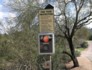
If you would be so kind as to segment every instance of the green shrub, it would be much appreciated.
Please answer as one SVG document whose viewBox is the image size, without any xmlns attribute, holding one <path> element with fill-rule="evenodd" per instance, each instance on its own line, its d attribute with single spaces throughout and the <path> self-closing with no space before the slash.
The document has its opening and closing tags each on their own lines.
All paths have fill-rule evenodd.
<svg viewBox="0 0 92 70">
<path fill-rule="evenodd" d="M 89 38 L 89 40 L 92 40 L 92 35 L 90 35 Z"/>
<path fill-rule="evenodd" d="M 88 43 L 87 42 L 83 42 L 81 45 L 82 48 L 87 48 L 88 47 Z"/>
<path fill-rule="evenodd" d="M 75 53 L 76 57 L 80 56 L 80 51 L 76 50 Z"/>
</svg>

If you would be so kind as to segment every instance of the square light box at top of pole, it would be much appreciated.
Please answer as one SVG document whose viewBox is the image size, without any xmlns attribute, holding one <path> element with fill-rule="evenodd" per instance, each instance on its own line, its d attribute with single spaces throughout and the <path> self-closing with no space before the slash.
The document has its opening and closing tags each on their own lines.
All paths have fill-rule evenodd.
<svg viewBox="0 0 92 70">
<path fill-rule="evenodd" d="M 39 27 L 40 31 L 39 29 L 40 33 L 54 33 L 54 7 L 52 5 L 48 4 L 45 8 L 46 9 L 43 9 L 39 10 Z"/>
</svg>

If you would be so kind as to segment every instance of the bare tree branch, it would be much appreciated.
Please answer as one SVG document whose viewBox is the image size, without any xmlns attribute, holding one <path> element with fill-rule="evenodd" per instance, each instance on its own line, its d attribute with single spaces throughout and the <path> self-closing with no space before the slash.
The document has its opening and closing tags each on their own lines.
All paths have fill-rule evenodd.
<svg viewBox="0 0 92 70">
<path fill-rule="evenodd" d="M 75 32 L 74 32 L 76 28 L 78 23 L 78 19 L 79 13 L 82 8 L 84 4 L 84 0 L 82 0 L 79 6 L 79 10 L 77 7 L 77 5 L 75 1 L 75 0 L 74 1 L 74 2 L 76 10 L 76 17 L 74 25 L 71 33 L 71 38 L 73 36 Z"/>
<path fill-rule="evenodd" d="M 74 23 L 73 28 L 71 32 L 71 37 L 73 37 L 76 26 L 77 25 L 78 17 L 77 5 L 75 0 L 72 0 L 75 6 L 76 11 L 75 9 L 76 13 L 76 18 Z"/>
<path fill-rule="evenodd" d="M 90 24 L 92 21 L 90 22 L 88 21 L 92 20 L 92 18 L 89 18 L 89 19 L 83 22 L 78 25 L 77 25 L 76 29 L 80 29 L 82 26 Z"/>
<path fill-rule="evenodd" d="M 70 56 L 70 57 L 73 61 L 73 58 L 71 54 L 65 51 L 64 51 L 61 53 L 68 54 L 66 55 Z"/>
<path fill-rule="evenodd" d="M 84 20 L 85 20 L 89 17 L 90 17 L 92 13 L 90 12 L 91 13 L 87 16 L 78 21 L 77 23 L 79 23 Z"/>
<path fill-rule="evenodd" d="M 64 1 L 65 5 L 64 11 L 65 21 L 65 25 L 64 26 L 67 32 L 67 36 L 70 36 L 70 30 L 68 26 L 67 20 L 68 20 L 65 12 L 67 12 L 65 10 L 67 4 L 69 4 L 65 2 L 65 0 Z"/>
<path fill-rule="evenodd" d="M 68 37 L 66 33 L 66 31 L 62 30 L 62 29 L 57 21 L 55 20 L 56 23 L 60 30 L 65 36 L 67 39 Z M 64 36 L 63 35 L 63 37 L 64 37 Z"/>
<path fill-rule="evenodd" d="M 81 0 L 79 7 L 78 11 L 77 9 L 78 15 L 79 13 L 82 8 L 84 4 L 84 0 Z"/>
</svg>

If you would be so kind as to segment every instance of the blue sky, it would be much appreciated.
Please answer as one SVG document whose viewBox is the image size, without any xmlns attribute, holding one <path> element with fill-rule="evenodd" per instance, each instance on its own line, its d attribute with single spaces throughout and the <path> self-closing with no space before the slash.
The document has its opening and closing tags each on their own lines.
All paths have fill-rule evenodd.
<svg viewBox="0 0 92 70">
<path fill-rule="evenodd" d="M 11 12 L 10 12 L 8 7 L 4 5 L 5 1 L 8 1 L 6 0 L 0 0 L 0 19 L 4 19 L 6 17 L 11 17 L 15 16 L 15 14 Z"/>
<path fill-rule="evenodd" d="M 0 0 L 0 4 L 2 4 L 2 0 Z"/>
<path fill-rule="evenodd" d="M 2 0 L 0 0 L 0 4 L 2 4 Z"/>
</svg>

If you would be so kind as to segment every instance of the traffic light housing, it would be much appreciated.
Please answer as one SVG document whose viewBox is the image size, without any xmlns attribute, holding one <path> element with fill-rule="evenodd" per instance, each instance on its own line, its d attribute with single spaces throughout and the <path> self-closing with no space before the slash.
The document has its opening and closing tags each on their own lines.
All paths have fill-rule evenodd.
<svg viewBox="0 0 92 70">
<path fill-rule="evenodd" d="M 39 54 L 53 54 L 55 52 L 54 45 L 54 34 L 52 33 L 41 33 L 38 35 L 38 39 L 39 49 L 38 47 L 39 51 Z"/>
</svg>

